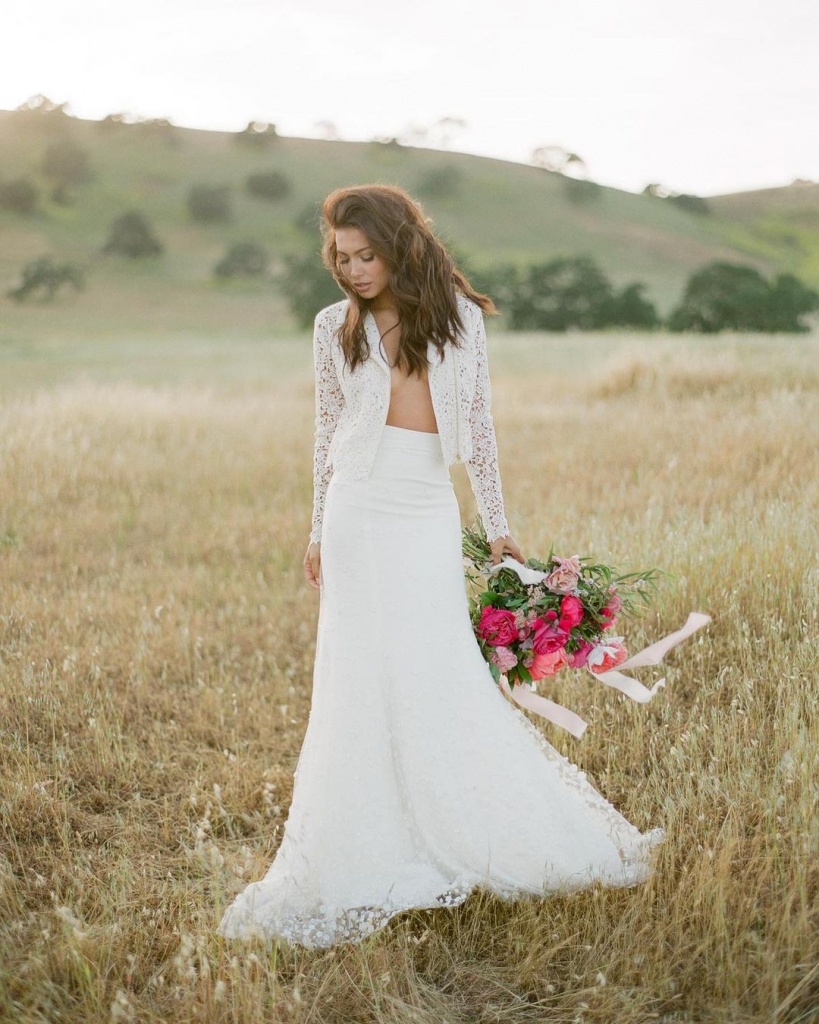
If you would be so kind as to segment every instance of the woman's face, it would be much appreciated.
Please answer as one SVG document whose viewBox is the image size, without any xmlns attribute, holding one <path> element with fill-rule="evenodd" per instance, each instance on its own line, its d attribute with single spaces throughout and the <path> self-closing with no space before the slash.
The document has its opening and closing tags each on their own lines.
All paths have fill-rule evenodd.
<svg viewBox="0 0 819 1024">
<path fill-rule="evenodd" d="M 369 245 L 367 237 L 358 227 L 342 227 L 335 230 L 335 239 L 339 271 L 362 298 L 371 301 L 389 289 L 389 267 L 375 252 Z"/>
</svg>

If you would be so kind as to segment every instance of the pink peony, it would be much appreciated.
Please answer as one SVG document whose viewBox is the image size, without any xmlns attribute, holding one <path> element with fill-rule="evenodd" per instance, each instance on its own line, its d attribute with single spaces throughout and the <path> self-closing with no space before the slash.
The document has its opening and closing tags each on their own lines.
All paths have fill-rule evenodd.
<svg viewBox="0 0 819 1024">
<path fill-rule="evenodd" d="M 560 648 L 551 652 L 536 654 L 529 669 L 531 675 L 533 680 L 538 680 L 555 674 L 568 662 L 564 648 Z"/>
<path fill-rule="evenodd" d="M 567 595 L 561 600 L 560 628 L 568 632 L 575 627 L 583 620 L 585 613 L 582 601 L 576 596 Z"/>
<path fill-rule="evenodd" d="M 551 612 L 533 622 L 532 648 L 537 655 L 549 653 L 564 648 L 570 634 L 554 621 L 556 617 L 555 613 Z"/>
<path fill-rule="evenodd" d="M 568 594 L 575 591 L 581 572 L 581 566 L 578 554 L 568 559 L 562 559 L 553 555 L 553 561 L 557 567 L 544 579 L 544 584 L 550 591 L 560 594 Z"/>
<path fill-rule="evenodd" d="M 580 669 L 586 666 L 587 661 L 590 654 L 594 648 L 593 644 L 585 640 L 573 655 L 569 655 L 569 667 L 576 669 Z"/>
<path fill-rule="evenodd" d="M 513 652 L 508 648 L 503 646 L 497 646 L 490 656 L 490 659 L 499 669 L 503 673 L 507 673 L 517 665 L 517 659 Z"/>
<path fill-rule="evenodd" d="M 517 640 L 517 631 L 515 616 L 512 612 L 488 605 L 483 609 L 478 626 L 478 632 L 485 642 L 493 646 L 505 647 Z"/>
<path fill-rule="evenodd" d="M 588 656 L 587 665 L 590 670 L 597 674 L 608 672 L 624 662 L 628 657 L 628 652 L 621 642 L 623 638 L 619 637 L 611 640 L 604 644 L 598 644 Z"/>
</svg>

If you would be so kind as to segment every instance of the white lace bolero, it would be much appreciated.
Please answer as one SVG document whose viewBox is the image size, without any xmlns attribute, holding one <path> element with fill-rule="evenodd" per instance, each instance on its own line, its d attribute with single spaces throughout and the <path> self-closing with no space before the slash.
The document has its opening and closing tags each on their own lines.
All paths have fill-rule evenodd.
<svg viewBox="0 0 819 1024">
<path fill-rule="evenodd" d="M 326 491 L 334 469 L 357 479 L 367 479 L 373 465 L 390 404 L 391 371 L 379 348 L 380 336 L 373 315 L 368 311 L 364 324 L 371 355 L 352 372 L 347 368 L 336 333 L 345 319 L 349 302 L 346 298 L 319 311 L 314 322 L 315 399 L 314 496 L 310 542 L 320 542 Z M 446 346 L 443 360 L 431 340 L 428 345 L 429 386 L 446 465 L 464 462 L 484 527 L 490 541 L 509 534 L 501 488 L 496 438 L 491 410 L 491 395 L 483 311 L 471 300 L 459 294 L 457 298 L 465 329 L 461 334 L 462 347 Z"/>
</svg>

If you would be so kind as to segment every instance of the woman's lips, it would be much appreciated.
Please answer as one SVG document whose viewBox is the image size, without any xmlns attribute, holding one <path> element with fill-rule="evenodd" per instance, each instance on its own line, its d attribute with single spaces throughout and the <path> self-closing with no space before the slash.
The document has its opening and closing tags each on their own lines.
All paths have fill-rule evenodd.
<svg viewBox="0 0 819 1024">
<path fill-rule="evenodd" d="M 357 290 L 361 291 L 365 290 L 370 287 L 370 283 L 365 283 L 367 284 L 357 284 L 354 286 Z"/>
</svg>

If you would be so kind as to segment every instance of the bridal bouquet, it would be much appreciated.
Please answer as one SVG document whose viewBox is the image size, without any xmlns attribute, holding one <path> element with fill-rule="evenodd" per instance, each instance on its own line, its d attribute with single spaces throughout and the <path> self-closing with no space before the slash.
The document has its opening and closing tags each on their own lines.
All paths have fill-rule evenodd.
<svg viewBox="0 0 819 1024">
<path fill-rule="evenodd" d="M 665 682 L 662 678 L 649 689 L 622 671 L 629 668 L 659 664 L 667 651 L 710 621 L 709 616 L 692 611 L 685 626 L 630 658 L 623 637 L 613 635 L 617 620 L 648 606 L 661 573 L 655 569 L 624 574 L 611 567 L 574 555 L 565 559 L 550 552 L 546 562 L 531 558 L 524 564 L 508 556 L 492 567 L 490 546 L 480 525 L 462 530 L 465 575 L 479 593 L 469 599 L 470 614 L 477 642 L 494 678 L 504 692 L 519 704 L 566 728 L 579 738 L 587 724 L 571 711 L 534 694 L 534 683 L 567 668 L 588 670 L 602 682 L 641 702 L 647 702 Z M 480 577 L 487 578 L 486 588 L 480 590 Z"/>
</svg>

